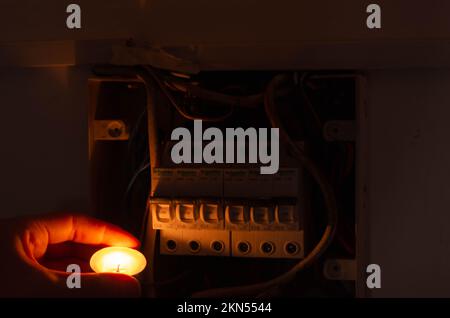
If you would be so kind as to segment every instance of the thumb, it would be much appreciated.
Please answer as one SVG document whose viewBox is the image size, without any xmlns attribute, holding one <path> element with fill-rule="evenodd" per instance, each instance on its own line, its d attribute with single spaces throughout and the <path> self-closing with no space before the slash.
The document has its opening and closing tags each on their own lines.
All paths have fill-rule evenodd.
<svg viewBox="0 0 450 318">
<path fill-rule="evenodd" d="M 75 297 L 104 297 L 108 298 L 127 297 L 140 297 L 141 293 L 140 284 L 138 280 L 131 276 L 117 273 L 87 273 L 79 275 L 80 283 L 79 288 L 72 288 L 66 287 L 68 296 Z M 73 280 L 68 275 L 63 278 L 67 287 L 67 280 Z"/>
</svg>

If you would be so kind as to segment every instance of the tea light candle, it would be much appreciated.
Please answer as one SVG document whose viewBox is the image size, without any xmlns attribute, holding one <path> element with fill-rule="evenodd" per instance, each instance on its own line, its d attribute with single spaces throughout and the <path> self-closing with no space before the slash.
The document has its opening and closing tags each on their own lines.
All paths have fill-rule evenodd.
<svg viewBox="0 0 450 318">
<path fill-rule="evenodd" d="M 126 274 L 132 276 L 141 272 L 146 266 L 146 260 L 143 254 L 138 251 L 137 250 L 125 247 L 106 247 L 94 253 L 90 260 L 90 265 L 93 270 L 98 273 L 111 272 Z"/>
</svg>

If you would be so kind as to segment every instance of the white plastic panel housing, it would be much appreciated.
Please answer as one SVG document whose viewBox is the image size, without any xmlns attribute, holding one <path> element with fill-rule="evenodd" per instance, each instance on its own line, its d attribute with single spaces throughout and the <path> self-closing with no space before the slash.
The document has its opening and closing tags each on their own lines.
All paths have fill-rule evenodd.
<svg viewBox="0 0 450 318">
<path fill-rule="evenodd" d="M 190 230 L 162 230 L 160 237 L 160 253 L 166 255 L 190 255 L 213 256 L 230 256 L 230 232 L 226 231 L 204 230 L 200 231 Z"/>
<path fill-rule="evenodd" d="M 294 258 L 296 259 L 304 257 L 304 244 L 303 231 L 246 231 L 236 231 L 231 233 L 232 255 L 236 257 L 285 258 Z M 246 246 L 248 247 L 246 249 L 242 248 Z"/>
</svg>

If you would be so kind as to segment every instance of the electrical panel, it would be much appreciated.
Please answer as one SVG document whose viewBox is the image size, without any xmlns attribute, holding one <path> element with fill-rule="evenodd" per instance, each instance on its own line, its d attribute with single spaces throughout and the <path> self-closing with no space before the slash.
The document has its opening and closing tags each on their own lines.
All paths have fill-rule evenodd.
<svg viewBox="0 0 450 318">
<path fill-rule="evenodd" d="M 341 265 L 341 260 L 352 261 L 355 255 L 355 168 L 356 136 L 355 107 L 359 100 L 359 87 L 354 75 L 291 72 L 270 91 L 271 84 L 282 78 L 274 72 L 214 72 L 182 77 L 166 71 L 110 66 L 100 66 L 94 71 L 104 77 L 90 79 L 91 105 L 89 113 L 90 158 L 94 209 L 100 216 L 123 227 L 142 238 L 142 248 L 149 262 L 149 271 L 143 274 L 150 296 L 192 295 L 196 291 L 227 286 L 243 286 L 286 276 L 287 271 L 295 272 L 300 268 L 317 272 L 327 259 Z M 286 134 L 280 134 L 278 170 L 275 174 L 261 174 L 262 162 L 191 162 L 176 163 L 171 153 L 178 143 L 170 139 L 177 127 L 189 131 L 195 143 L 195 118 L 204 118 L 203 128 L 220 130 L 223 136 L 227 129 L 265 129 L 279 125 L 273 122 L 275 108 Z M 287 288 L 281 292 L 288 294 L 291 287 L 305 294 L 323 284 L 319 275 L 320 282 L 315 278 Z M 339 266 L 327 266 L 334 280 L 340 280 L 342 272 Z M 339 287 L 336 295 L 353 294 L 352 286 Z M 267 96 L 276 98 L 273 105 L 265 105 Z M 339 227 L 336 227 L 335 213 L 339 213 Z M 154 72 L 160 81 L 151 80 Z M 191 142 L 192 154 L 197 149 Z M 248 155 L 248 149 L 238 148 Z M 260 294 L 258 289 L 251 294 Z"/>
</svg>

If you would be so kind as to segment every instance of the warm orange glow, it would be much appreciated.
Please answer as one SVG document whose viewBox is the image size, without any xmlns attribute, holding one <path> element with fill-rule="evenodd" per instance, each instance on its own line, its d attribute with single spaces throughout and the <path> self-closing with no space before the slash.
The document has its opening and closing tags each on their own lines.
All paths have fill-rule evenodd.
<svg viewBox="0 0 450 318">
<path fill-rule="evenodd" d="M 140 273 L 146 266 L 146 260 L 143 254 L 136 250 L 124 247 L 107 247 L 98 251 L 91 257 L 90 264 L 91 268 L 97 273 L 110 272 L 123 273 L 131 276 Z"/>
</svg>

